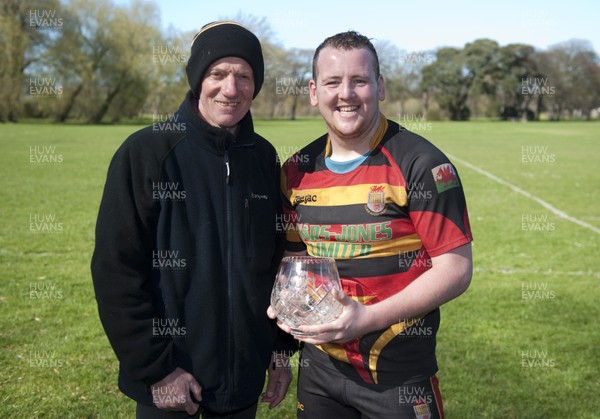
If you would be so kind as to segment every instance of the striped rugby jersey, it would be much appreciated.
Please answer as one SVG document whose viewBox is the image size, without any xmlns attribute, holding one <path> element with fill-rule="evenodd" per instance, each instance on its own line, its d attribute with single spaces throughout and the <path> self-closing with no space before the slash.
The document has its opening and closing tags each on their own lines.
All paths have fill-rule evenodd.
<svg viewBox="0 0 600 419">
<path fill-rule="evenodd" d="M 306 250 L 309 255 L 335 258 L 345 293 L 363 304 L 374 304 L 400 291 L 431 267 L 431 259 L 472 241 L 464 193 L 457 172 L 444 154 L 424 138 L 405 129 L 381 115 L 379 131 L 371 139 L 369 156 L 354 170 L 341 174 L 332 172 L 326 167 L 325 158 L 330 155 L 330 143 L 327 135 L 322 136 L 289 158 L 283 166 L 282 187 L 284 198 L 284 225 L 287 240 L 286 247 L 290 252 Z M 336 366 L 352 378 L 369 383 L 399 385 L 408 381 L 433 375 L 438 370 L 435 355 L 435 337 L 439 324 L 439 308 L 418 319 L 401 319 L 387 329 L 373 332 L 346 344 L 325 344 L 318 347 L 329 354 Z"/>
</svg>

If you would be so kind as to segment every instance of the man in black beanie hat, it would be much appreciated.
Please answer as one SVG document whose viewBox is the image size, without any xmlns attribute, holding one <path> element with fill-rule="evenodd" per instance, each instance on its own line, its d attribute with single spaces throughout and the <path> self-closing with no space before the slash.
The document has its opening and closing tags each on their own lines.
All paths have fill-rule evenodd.
<svg viewBox="0 0 600 419">
<path fill-rule="evenodd" d="M 264 66 L 260 41 L 248 30 L 234 21 L 219 21 L 205 26 L 194 38 L 186 71 L 191 89 L 177 112 L 168 121 L 145 128 L 131 135 L 116 152 L 110 164 L 96 227 L 96 242 L 91 267 L 100 318 L 110 342 L 120 362 L 119 388 L 137 402 L 137 418 L 169 418 L 192 417 L 247 418 L 254 418 L 267 369 L 270 378 L 261 400 L 273 408 L 283 400 L 292 377 L 285 358 L 296 349 L 293 340 L 279 333 L 273 321 L 265 315 L 277 267 L 282 254 L 283 237 L 276 223 L 281 219 L 279 191 L 279 162 L 273 146 L 254 131 L 250 108 L 263 83 Z"/>
<path fill-rule="evenodd" d="M 262 51 L 260 43 L 256 36 L 244 27 L 234 22 L 228 21 L 220 21 L 205 25 L 194 37 L 191 48 L 191 55 L 186 67 L 187 77 L 194 97 L 199 98 L 200 85 L 210 64 L 223 57 L 238 57 L 243 59 L 252 69 L 254 77 L 254 90 L 253 99 L 257 96 L 262 86 L 264 78 L 264 65 Z"/>
</svg>

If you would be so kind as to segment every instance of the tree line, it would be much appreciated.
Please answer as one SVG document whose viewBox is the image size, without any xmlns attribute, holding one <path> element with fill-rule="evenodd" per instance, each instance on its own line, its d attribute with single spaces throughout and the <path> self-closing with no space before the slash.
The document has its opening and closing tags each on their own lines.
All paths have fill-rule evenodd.
<svg viewBox="0 0 600 419">
<path fill-rule="evenodd" d="M 185 69 L 193 34 L 172 28 L 160 31 L 160 12 L 154 3 L 136 0 L 125 6 L 114 5 L 110 0 L 0 0 L 0 40 L 4 48 L 0 50 L 0 122 L 15 121 L 24 118 L 43 118 L 60 122 L 115 123 L 122 120 L 149 116 L 158 121 L 168 118 L 178 107 L 187 89 Z M 526 44 L 500 45 L 492 39 L 478 39 L 460 48 L 440 48 L 434 51 L 405 51 L 385 40 L 374 40 L 386 84 L 386 100 L 382 105 L 382 111 L 392 118 L 434 120 L 465 120 L 482 117 L 521 120 L 580 118 L 589 119 L 596 117 L 600 106 L 600 61 L 589 40 L 571 40 L 540 50 Z M 267 118 L 294 118 L 318 115 L 309 103 L 307 83 L 311 76 L 313 50 L 282 47 L 267 19 L 239 13 L 228 18 L 239 21 L 255 32 L 261 41 L 265 58 L 265 83 L 252 108 L 253 116 Z"/>
</svg>

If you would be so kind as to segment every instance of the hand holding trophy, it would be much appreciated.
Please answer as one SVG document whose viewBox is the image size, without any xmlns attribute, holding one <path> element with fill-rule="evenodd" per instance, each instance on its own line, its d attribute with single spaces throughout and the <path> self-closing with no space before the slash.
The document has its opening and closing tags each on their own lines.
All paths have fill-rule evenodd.
<svg viewBox="0 0 600 419">
<path fill-rule="evenodd" d="M 331 322 L 340 316 L 343 308 L 340 302 L 333 297 L 332 292 L 335 288 L 341 292 L 341 284 L 334 258 L 326 258 L 306 256 L 283 257 L 271 295 L 271 305 L 279 320 L 290 326 L 294 335 L 299 336 L 313 336 L 309 334 L 304 334 L 296 329 L 302 325 L 316 325 Z"/>
</svg>

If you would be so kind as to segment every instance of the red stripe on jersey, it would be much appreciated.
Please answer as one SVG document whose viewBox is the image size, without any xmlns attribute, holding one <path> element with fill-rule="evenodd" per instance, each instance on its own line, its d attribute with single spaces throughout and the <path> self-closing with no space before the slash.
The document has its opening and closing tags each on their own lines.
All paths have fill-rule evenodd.
<svg viewBox="0 0 600 419">
<path fill-rule="evenodd" d="M 471 241 L 471 231 L 467 224 L 468 230 L 464 234 L 457 225 L 441 214 L 425 211 L 418 212 L 414 211 L 409 214 L 414 223 L 418 233 L 426 230 L 427 234 L 419 234 L 424 247 L 432 258 L 433 257 L 440 255 L 456 248 Z M 439 242 L 444 244 L 439 247 L 435 247 Z"/>
<path fill-rule="evenodd" d="M 434 375 L 434 376 L 430 378 L 431 387 L 434 394 L 436 405 L 438 412 L 439 418 L 444 419 L 444 413 L 441 393 L 439 387 L 439 381 L 436 375 Z"/>
<path fill-rule="evenodd" d="M 346 343 L 342 345 L 345 349 L 348 360 L 362 379 L 367 383 L 372 384 L 373 380 L 371 374 L 365 367 L 362 355 L 360 352 L 360 338 L 357 338 L 354 340 Z"/>
</svg>

